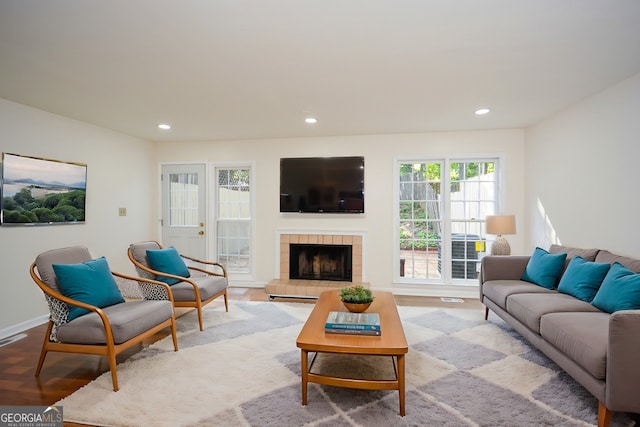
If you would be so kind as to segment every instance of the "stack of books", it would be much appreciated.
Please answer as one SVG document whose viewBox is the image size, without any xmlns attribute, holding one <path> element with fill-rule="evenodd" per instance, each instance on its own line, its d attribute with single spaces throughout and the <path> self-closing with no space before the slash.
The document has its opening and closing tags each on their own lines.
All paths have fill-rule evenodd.
<svg viewBox="0 0 640 427">
<path fill-rule="evenodd" d="M 349 334 L 381 336 L 380 319 L 378 313 L 361 313 L 343 312 L 331 311 L 328 316 L 325 325 L 325 333 L 342 334 Z"/>
</svg>

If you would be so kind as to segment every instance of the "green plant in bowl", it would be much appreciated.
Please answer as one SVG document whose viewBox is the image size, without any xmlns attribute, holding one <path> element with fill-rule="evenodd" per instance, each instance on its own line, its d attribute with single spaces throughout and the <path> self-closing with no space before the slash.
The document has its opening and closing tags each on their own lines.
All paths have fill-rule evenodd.
<svg viewBox="0 0 640 427">
<path fill-rule="evenodd" d="M 371 303 L 374 299 L 374 297 L 371 290 L 360 285 L 355 286 L 342 288 L 339 293 L 342 302 L 361 304 L 367 303 Z"/>
<path fill-rule="evenodd" d="M 374 297 L 371 290 L 360 285 L 342 288 L 339 293 L 340 299 L 349 311 L 357 312 L 361 312 L 367 309 L 374 299 Z"/>
</svg>

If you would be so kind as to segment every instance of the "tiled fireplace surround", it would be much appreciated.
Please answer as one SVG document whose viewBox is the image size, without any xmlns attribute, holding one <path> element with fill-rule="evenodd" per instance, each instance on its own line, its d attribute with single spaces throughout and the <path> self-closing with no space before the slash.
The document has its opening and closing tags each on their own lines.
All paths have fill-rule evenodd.
<svg viewBox="0 0 640 427">
<path fill-rule="evenodd" d="M 308 297 L 317 297 L 323 291 L 361 284 L 368 287 L 368 283 L 363 283 L 363 248 L 364 234 L 344 234 L 292 232 L 279 232 L 279 277 L 271 281 L 266 287 L 266 292 L 272 297 L 283 296 L 293 297 L 297 296 Z M 290 280 L 289 275 L 290 244 L 314 244 L 337 245 L 352 245 L 352 282 L 319 280 Z"/>
</svg>

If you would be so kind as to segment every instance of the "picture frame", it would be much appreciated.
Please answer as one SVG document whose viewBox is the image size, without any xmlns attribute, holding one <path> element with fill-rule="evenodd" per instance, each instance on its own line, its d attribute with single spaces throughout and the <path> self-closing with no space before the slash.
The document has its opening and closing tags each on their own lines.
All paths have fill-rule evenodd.
<svg viewBox="0 0 640 427">
<path fill-rule="evenodd" d="M 2 153 L 0 180 L 0 225 L 7 226 L 70 224 L 81 224 L 85 222 L 86 200 L 87 164 L 8 153 Z"/>
</svg>

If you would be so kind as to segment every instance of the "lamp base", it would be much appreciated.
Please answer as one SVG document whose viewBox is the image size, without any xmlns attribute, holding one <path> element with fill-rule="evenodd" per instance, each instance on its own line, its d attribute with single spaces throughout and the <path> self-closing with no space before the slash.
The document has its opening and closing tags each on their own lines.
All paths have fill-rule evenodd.
<svg viewBox="0 0 640 427">
<path fill-rule="evenodd" d="M 510 245 L 506 239 L 500 235 L 497 235 L 496 240 L 492 243 L 491 250 L 491 255 L 510 255 L 511 251 Z"/>
</svg>

